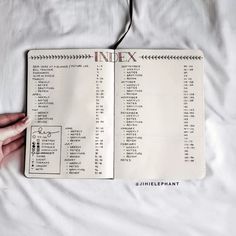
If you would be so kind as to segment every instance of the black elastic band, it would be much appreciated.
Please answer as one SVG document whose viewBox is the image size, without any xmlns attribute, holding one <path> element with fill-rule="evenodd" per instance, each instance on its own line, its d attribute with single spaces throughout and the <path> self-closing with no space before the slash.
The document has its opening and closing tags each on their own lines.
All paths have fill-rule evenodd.
<svg viewBox="0 0 236 236">
<path fill-rule="evenodd" d="M 112 46 L 109 47 L 112 49 L 116 49 L 121 42 L 124 38 L 128 32 L 131 27 L 132 23 L 133 13 L 133 0 L 130 0 L 129 3 L 129 24 L 127 28 L 123 34 L 119 39 L 119 40 L 112 45 Z"/>
</svg>

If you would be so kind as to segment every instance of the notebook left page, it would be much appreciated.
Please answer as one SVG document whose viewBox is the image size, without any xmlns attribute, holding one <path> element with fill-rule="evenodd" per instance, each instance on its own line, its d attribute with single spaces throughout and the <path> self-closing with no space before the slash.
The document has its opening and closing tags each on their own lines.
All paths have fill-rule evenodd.
<svg viewBox="0 0 236 236">
<path fill-rule="evenodd" d="M 95 49 L 62 49 L 60 50 L 29 50 L 28 55 L 27 104 L 27 113 L 32 119 L 31 125 L 27 130 L 26 146 L 25 169 L 25 175 L 28 177 L 47 178 L 113 178 L 113 144 L 114 80 L 114 63 L 112 62 L 113 50 Z"/>
</svg>

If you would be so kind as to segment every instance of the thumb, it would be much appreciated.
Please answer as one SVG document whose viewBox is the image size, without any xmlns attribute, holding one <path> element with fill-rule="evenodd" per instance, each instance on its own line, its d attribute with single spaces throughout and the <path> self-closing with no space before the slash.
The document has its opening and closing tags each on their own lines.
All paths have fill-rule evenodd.
<svg viewBox="0 0 236 236">
<path fill-rule="evenodd" d="M 20 133 L 29 125 L 31 121 L 29 117 L 26 117 L 12 125 L 8 126 L 4 128 L 0 128 L 0 141 L 3 141 Z"/>
</svg>

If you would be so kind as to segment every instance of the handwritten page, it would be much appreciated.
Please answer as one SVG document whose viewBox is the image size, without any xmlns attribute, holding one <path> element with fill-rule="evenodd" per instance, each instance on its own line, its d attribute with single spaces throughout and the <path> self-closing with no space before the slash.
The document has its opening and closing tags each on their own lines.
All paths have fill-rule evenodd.
<svg viewBox="0 0 236 236">
<path fill-rule="evenodd" d="M 31 126 L 27 131 L 25 175 L 29 177 L 40 177 L 45 178 L 49 177 L 58 178 L 113 178 L 113 156 L 114 86 L 114 65 L 113 61 L 101 61 L 97 59 L 96 51 L 92 49 L 69 49 L 67 50 L 31 50 L 28 54 L 28 82 L 27 113 L 32 118 L 33 122 Z M 113 50 L 100 50 L 104 56 L 113 54 Z"/>
<path fill-rule="evenodd" d="M 120 59 L 115 64 L 115 178 L 134 179 L 172 179 L 176 180 L 198 178 L 202 178 L 205 174 L 204 149 L 204 115 L 203 86 L 203 56 L 201 52 L 196 50 L 152 50 L 120 49 L 116 51 Z"/>
</svg>

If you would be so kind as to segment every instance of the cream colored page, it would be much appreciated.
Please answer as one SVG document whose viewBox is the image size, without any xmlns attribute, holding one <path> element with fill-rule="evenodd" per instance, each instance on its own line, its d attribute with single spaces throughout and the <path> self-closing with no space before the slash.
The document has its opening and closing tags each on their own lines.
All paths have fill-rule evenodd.
<svg viewBox="0 0 236 236">
<path fill-rule="evenodd" d="M 203 153 L 204 145 L 204 125 L 203 82 L 203 56 L 201 52 L 196 50 L 124 50 L 116 50 L 115 79 L 115 177 L 127 179 L 156 179 L 175 180 L 199 178 L 203 177 L 205 173 L 205 165 Z"/>
<path fill-rule="evenodd" d="M 31 50 L 28 54 L 28 83 L 27 112 L 33 121 L 31 125 L 27 130 L 26 158 L 25 167 L 25 175 L 29 177 L 56 178 L 113 178 L 113 154 L 114 84 L 114 63 L 111 61 L 98 61 L 96 54 L 98 50 L 95 49 L 70 49 L 68 50 Z M 112 54 L 113 50 L 99 50 L 106 56 Z"/>
</svg>

